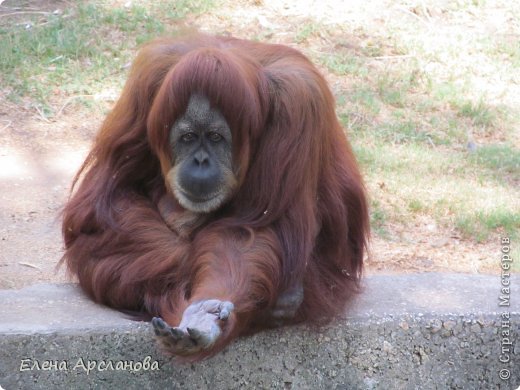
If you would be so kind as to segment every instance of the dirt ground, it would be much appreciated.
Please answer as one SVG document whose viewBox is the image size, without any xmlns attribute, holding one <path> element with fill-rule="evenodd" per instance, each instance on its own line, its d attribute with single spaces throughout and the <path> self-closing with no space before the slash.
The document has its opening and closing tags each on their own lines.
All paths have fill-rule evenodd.
<svg viewBox="0 0 520 390">
<path fill-rule="evenodd" d="M 52 120 L 47 119 L 31 106 L 16 105 L 0 97 L 0 288 L 18 288 L 39 282 L 66 282 L 67 278 L 63 268 L 56 270 L 56 266 L 62 254 L 62 244 L 60 232 L 60 210 L 67 198 L 72 178 L 84 159 L 102 119 L 102 115 L 94 115 L 86 110 L 74 110 L 74 105 L 66 105 L 66 101 L 57 102 L 58 106 L 64 105 L 60 115 Z M 499 239 L 483 243 L 463 239 L 457 232 L 438 226 L 434 220 L 426 217 L 406 226 L 387 226 L 388 237 L 383 239 L 374 235 L 371 244 L 371 253 L 367 263 L 367 273 L 447 271 L 460 272 L 479 272 L 498 273 L 500 269 L 489 266 L 482 268 L 482 264 L 498 264 L 500 245 Z M 237 26 L 228 26 L 217 16 L 201 16 L 191 22 L 200 26 L 209 25 L 222 32 L 232 27 L 234 34 L 241 35 Z M 260 14 L 258 28 L 267 23 Z M 282 24 L 288 20 L 282 16 L 276 22 Z M 331 74 L 326 76 L 334 83 Z M 289 8 L 282 8 L 287 13 Z"/>
<path fill-rule="evenodd" d="M 72 178 L 86 154 L 98 123 L 90 117 L 78 115 L 61 117 L 57 122 L 47 122 L 35 112 L 1 101 L 0 106 L 0 241 L 0 288 L 16 288 L 42 281 L 51 281 L 60 282 L 66 280 L 63 270 L 56 272 L 55 267 L 62 254 L 62 244 L 60 234 L 60 210 L 67 198 Z"/>
</svg>

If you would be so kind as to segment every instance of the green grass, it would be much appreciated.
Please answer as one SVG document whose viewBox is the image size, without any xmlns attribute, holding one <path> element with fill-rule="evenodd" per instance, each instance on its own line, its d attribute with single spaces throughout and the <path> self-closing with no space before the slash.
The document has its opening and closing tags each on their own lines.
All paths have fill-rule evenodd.
<svg viewBox="0 0 520 390">
<path fill-rule="evenodd" d="M 312 22 L 308 22 L 310 23 L 306 23 L 301 26 L 299 26 L 294 38 L 294 41 L 299 44 L 305 42 L 311 37 L 324 28 L 325 27 L 319 24 L 320 23 Z"/>
<path fill-rule="evenodd" d="M 367 75 L 369 71 L 364 65 L 364 61 L 361 58 L 341 53 L 338 54 L 334 53 L 329 54 L 320 56 L 317 60 L 330 71 L 340 76 L 351 75 L 360 76 Z"/>
<path fill-rule="evenodd" d="M 388 238 L 388 232 L 385 225 L 387 221 L 387 213 L 382 206 L 377 200 L 372 200 L 370 210 L 370 222 L 372 230 L 377 234 L 382 237 Z"/>
<path fill-rule="evenodd" d="M 472 161 L 477 164 L 505 177 L 509 177 L 514 180 L 520 181 L 520 151 L 511 145 L 505 144 L 491 144 L 487 145 L 484 145 L 478 148 L 476 152 L 472 157 Z"/>
<path fill-rule="evenodd" d="M 510 253 L 511 257 L 515 260 L 512 262 L 511 271 L 514 272 L 520 272 L 520 261 L 517 260 L 520 259 L 520 248 L 517 246 L 512 248 Z"/>
<path fill-rule="evenodd" d="M 518 39 L 512 37 L 507 40 L 500 40 L 493 42 L 493 46 L 490 48 L 490 52 L 495 55 L 504 58 L 515 68 L 520 68 L 520 43 Z"/>
<path fill-rule="evenodd" d="M 425 206 L 422 202 L 421 200 L 415 199 L 411 199 L 408 203 L 408 208 L 411 212 L 416 213 L 423 212 L 421 211 L 425 210 Z"/>
<path fill-rule="evenodd" d="M 434 142 L 432 141 L 433 136 L 423 129 L 419 124 L 409 120 L 405 121 L 394 121 L 382 124 L 376 127 L 373 131 L 377 138 L 380 140 L 394 144 L 413 143 L 422 143 L 426 144 Z"/>
<path fill-rule="evenodd" d="M 460 92 L 461 94 L 460 86 L 456 85 L 453 81 L 449 81 L 437 83 L 433 83 L 433 81 L 430 81 L 430 89 L 432 92 L 432 98 L 433 98 L 439 101 L 445 101 L 449 102 L 454 101 L 460 98 Z"/>
<path fill-rule="evenodd" d="M 515 240 L 519 237 L 520 227 L 520 212 L 513 212 L 513 211 L 501 208 L 496 209 L 488 212 L 478 211 L 465 215 L 459 215 L 456 219 L 456 227 L 466 236 L 475 238 L 478 242 L 482 242 L 488 239 L 492 232 L 499 230 L 510 237 Z"/>
<path fill-rule="evenodd" d="M 381 103 L 376 93 L 366 86 L 364 86 L 355 89 L 350 96 L 351 101 L 358 103 L 365 107 L 373 114 L 377 115 L 380 111 L 381 107 Z"/>
<path fill-rule="evenodd" d="M 349 90 L 338 92 L 338 117 L 346 129 L 367 182 L 372 199 L 379 199 L 372 206 L 371 219 L 377 235 L 388 238 L 389 226 L 409 225 L 418 217 L 432 217 L 440 227 L 459 230 L 464 237 L 481 243 L 502 231 L 514 235 L 518 228 L 520 202 L 516 188 L 520 180 L 520 151 L 516 145 L 515 129 L 519 119 L 508 107 L 491 103 L 482 91 L 475 98 L 475 88 L 472 82 L 473 73 L 458 74 L 459 51 L 451 48 L 457 55 L 449 68 L 444 65 L 442 77 L 435 77 L 424 68 L 425 64 L 416 58 L 405 58 L 394 61 L 386 54 L 383 40 L 381 46 L 373 48 L 373 52 L 385 57 L 377 62 L 371 62 L 357 52 L 339 51 L 320 61 L 334 75 L 346 78 Z M 443 52 L 421 44 L 395 42 L 397 35 L 388 46 L 392 52 L 396 47 L 404 47 L 413 52 L 418 52 L 430 61 L 442 58 Z M 474 153 L 469 152 L 466 146 L 469 140 L 479 145 Z M 496 137 L 507 140 L 499 144 L 492 141 Z M 514 58 L 516 52 L 513 45 L 509 58 Z M 368 36 L 367 41 L 380 42 Z"/>
<path fill-rule="evenodd" d="M 376 162 L 377 157 L 376 154 L 377 153 L 376 148 L 372 147 L 360 142 L 355 142 L 352 146 L 358 162 L 362 169 L 365 174 L 372 174 L 378 168 Z"/>
<path fill-rule="evenodd" d="M 209 7 L 210 1 L 164 1 L 154 2 L 152 6 L 133 5 L 127 8 L 121 8 L 95 1 L 87 4 L 80 4 L 76 7 L 65 8 L 62 14 L 54 15 L 50 13 L 45 21 L 35 20 L 31 28 L 27 29 L 3 19 L 0 29 L 0 80 L 8 99 L 16 102 L 28 97 L 48 115 L 52 115 L 58 109 L 52 105 L 53 95 L 93 95 L 111 86 L 119 88 L 124 80 L 126 65 L 133 57 L 137 45 L 169 31 L 168 22 L 173 23 L 190 11 L 194 12 Z"/>
<path fill-rule="evenodd" d="M 474 125 L 482 127 L 488 127 L 492 126 L 496 118 L 495 112 L 487 105 L 482 101 L 478 101 L 480 102 L 476 104 L 469 102 L 464 103 L 459 109 L 458 113 L 462 116 L 471 119 Z"/>
<path fill-rule="evenodd" d="M 406 106 L 406 99 L 411 89 L 416 82 L 414 72 L 403 75 L 398 78 L 392 78 L 396 76 L 389 74 L 384 74 L 378 78 L 377 82 L 378 88 L 378 93 L 381 99 L 385 104 L 399 108 Z"/>
<path fill-rule="evenodd" d="M 433 148 L 421 143 L 412 143 L 392 144 L 384 140 L 370 141 L 370 134 L 363 133 L 362 135 L 353 134 L 353 148 L 369 186 L 371 197 L 381 201 L 373 206 L 372 222 L 376 224 L 375 234 L 385 235 L 384 228 L 386 223 L 399 224 L 408 224 L 417 215 L 428 215 L 434 218 L 439 225 L 448 227 L 453 226 L 462 232 L 464 237 L 473 238 L 480 243 L 500 231 L 504 231 L 514 235 L 519 228 L 518 199 L 518 192 L 514 185 L 507 184 L 501 177 L 512 177 L 505 172 L 498 178 L 496 168 L 475 169 L 475 163 L 466 153 L 453 153 L 448 150 Z"/>
</svg>

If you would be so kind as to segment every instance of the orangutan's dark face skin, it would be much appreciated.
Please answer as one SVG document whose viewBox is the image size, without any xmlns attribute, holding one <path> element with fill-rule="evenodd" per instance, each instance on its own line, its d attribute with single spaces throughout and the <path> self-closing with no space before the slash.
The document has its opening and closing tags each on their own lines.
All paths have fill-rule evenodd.
<svg viewBox="0 0 520 390">
<path fill-rule="evenodd" d="M 203 96 L 194 94 L 190 99 L 186 112 L 173 125 L 170 132 L 170 142 L 173 158 L 173 166 L 167 176 L 170 188 L 179 202 L 186 209 L 198 213 L 207 213 L 215 210 L 222 206 L 231 196 L 236 186 L 236 181 L 232 165 L 232 134 L 227 122 L 218 109 L 211 107 L 209 101 Z"/>
</svg>

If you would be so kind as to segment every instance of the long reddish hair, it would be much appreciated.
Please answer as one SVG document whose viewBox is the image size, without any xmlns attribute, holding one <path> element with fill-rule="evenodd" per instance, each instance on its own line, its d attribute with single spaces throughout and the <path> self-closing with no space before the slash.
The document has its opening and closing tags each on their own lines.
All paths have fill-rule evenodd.
<svg viewBox="0 0 520 390">
<path fill-rule="evenodd" d="M 63 233 L 66 247 L 64 258 L 70 271 L 77 276 L 83 288 L 96 300 L 121 309 L 137 310 L 156 315 L 178 310 L 172 302 L 188 302 L 201 282 L 196 274 L 217 255 L 232 258 L 246 250 L 256 268 L 245 277 L 235 259 L 225 266 L 240 290 L 258 289 L 264 309 L 273 305 L 279 293 L 303 281 L 304 299 L 295 319 L 312 321 L 330 318 L 342 311 L 345 303 L 357 289 L 369 232 L 367 205 L 363 184 L 354 155 L 336 116 L 334 99 L 324 79 L 308 59 L 296 50 L 285 46 L 203 35 L 178 38 L 157 40 L 142 48 L 135 61 L 120 99 L 104 122 L 92 149 L 74 181 L 74 191 L 64 211 Z M 232 199 L 220 210 L 207 216 L 206 222 L 187 239 L 182 239 L 169 229 L 157 209 L 158 200 L 167 192 L 164 178 L 173 163 L 168 138 L 171 126 L 184 111 L 193 92 L 204 95 L 225 117 L 232 131 L 234 166 L 239 185 Z M 243 310 L 250 313 L 233 334 L 241 333 L 253 327 L 255 302 L 244 302 Z M 241 309 L 240 299 L 249 300 L 236 291 L 232 297 L 239 313 Z"/>
</svg>

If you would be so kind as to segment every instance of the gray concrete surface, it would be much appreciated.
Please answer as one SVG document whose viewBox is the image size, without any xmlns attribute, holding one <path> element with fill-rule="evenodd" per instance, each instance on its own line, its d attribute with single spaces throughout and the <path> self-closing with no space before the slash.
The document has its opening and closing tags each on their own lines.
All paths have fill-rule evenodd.
<svg viewBox="0 0 520 390">
<path fill-rule="evenodd" d="M 364 291 L 347 311 L 345 317 L 319 330 L 303 326 L 273 330 L 240 339 L 216 357 L 198 364 L 180 364 L 169 361 L 155 349 L 149 324 L 129 321 L 121 314 L 89 302 L 74 285 L 37 285 L 20 290 L 0 290 L 0 386 L 4 389 L 230 389 L 239 388 L 264 389 L 517 389 L 520 383 L 520 277 L 510 277 L 509 306 L 500 306 L 501 280 L 499 276 L 447 274 L 416 274 L 412 275 L 379 275 L 366 278 Z"/>
</svg>

